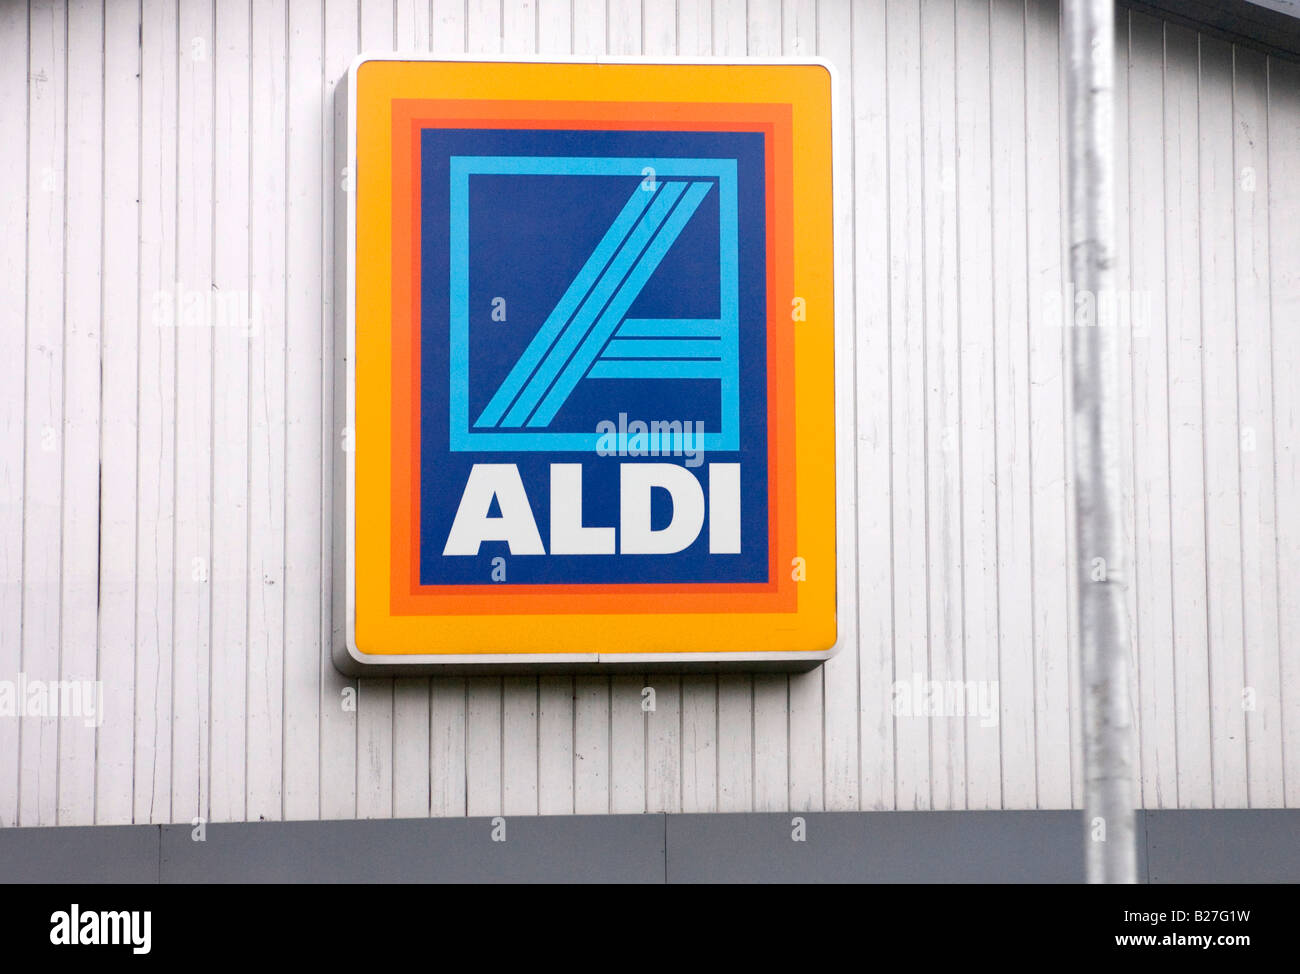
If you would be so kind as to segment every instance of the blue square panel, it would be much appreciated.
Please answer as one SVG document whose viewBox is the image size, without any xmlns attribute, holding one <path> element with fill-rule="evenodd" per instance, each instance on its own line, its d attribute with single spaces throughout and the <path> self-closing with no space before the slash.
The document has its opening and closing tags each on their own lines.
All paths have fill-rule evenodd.
<svg viewBox="0 0 1300 974">
<path fill-rule="evenodd" d="M 611 457 L 662 457 L 695 469 L 702 459 L 740 463 L 744 551 L 710 559 L 705 538 L 673 560 L 628 554 L 513 559 L 510 580 L 518 583 L 768 581 L 768 512 L 766 231 L 763 134 L 748 132 L 663 132 L 455 129 L 431 128 L 421 132 L 420 584 L 491 584 L 490 559 L 509 553 L 505 545 L 485 541 L 476 558 L 441 558 L 459 498 L 474 464 L 512 463 L 533 499 L 548 495 L 551 463 L 581 463 L 591 524 L 616 522 L 620 464 Z M 654 518 L 671 519 L 671 510 L 657 510 Z"/>
</svg>

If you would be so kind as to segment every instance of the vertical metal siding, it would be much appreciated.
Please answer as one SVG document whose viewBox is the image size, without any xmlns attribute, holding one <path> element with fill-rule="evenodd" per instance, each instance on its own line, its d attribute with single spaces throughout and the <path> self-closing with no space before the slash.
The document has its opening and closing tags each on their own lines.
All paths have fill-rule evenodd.
<svg viewBox="0 0 1300 974">
<path fill-rule="evenodd" d="M 37 0 L 0 6 L 0 166 L 7 174 L 0 209 L 0 679 L 102 679 L 106 717 L 98 730 L 69 719 L 0 718 L 0 826 L 210 820 L 663 811 L 1072 807 L 1079 799 L 1072 626 L 1065 333 L 1047 319 L 1065 272 L 1059 10 L 1052 0 L 251 0 L 247 5 L 194 0 Z M 839 553 L 841 652 L 807 675 L 343 679 L 328 662 L 333 628 L 330 503 L 340 434 L 326 419 L 340 375 L 330 322 L 339 293 L 333 273 L 334 83 L 356 51 L 825 56 L 840 72 L 846 193 L 835 217 L 839 239 Z M 1138 669 L 1142 797 L 1147 807 L 1300 805 L 1300 392 L 1300 67 L 1142 15 L 1119 15 L 1119 284 L 1150 303 L 1148 327 L 1125 332 L 1131 463 L 1125 525 L 1137 555 L 1130 598 Z M 921 679 L 997 682 L 1000 719 L 893 716 L 891 686 Z M 230 305 L 247 308 L 253 328 L 220 327 Z M 642 687 L 655 687 L 655 711 L 641 711 Z"/>
</svg>

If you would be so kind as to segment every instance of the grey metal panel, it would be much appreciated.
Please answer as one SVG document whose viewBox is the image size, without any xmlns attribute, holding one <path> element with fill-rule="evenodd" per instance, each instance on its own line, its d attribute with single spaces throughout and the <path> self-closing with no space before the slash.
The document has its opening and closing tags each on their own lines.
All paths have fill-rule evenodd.
<svg viewBox="0 0 1300 974">
<path fill-rule="evenodd" d="M 163 826 L 161 882 L 167 883 L 280 882 L 334 883 L 553 882 L 652 883 L 664 881 L 664 830 L 662 816 L 652 815 L 520 817 L 505 819 L 505 841 L 492 841 L 492 818 L 209 824 L 204 842 L 193 842 L 191 826 Z"/>
<path fill-rule="evenodd" d="M 0 883 L 447 882 L 1031 882 L 1082 882 L 1082 822 L 1078 811 L 1050 811 L 879 812 L 517 817 L 506 819 L 506 842 L 491 841 L 492 821 L 486 818 L 212 824 L 205 843 L 192 842 L 190 826 L 0 828 Z M 1152 810 L 1139 815 L 1139 881 L 1157 883 L 1224 882 L 1300 882 L 1300 810 Z M 791 841 L 792 819 L 804 819 L 807 842 Z"/>
<path fill-rule="evenodd" d="M 1300 814 L 1291 809 L 1235 809 L 1231 810 L 1153 810 L 1146 813 L 1150 883 L 1300 883 Z"/>
<path fill-rule="evenodd" d="M 668 882 L 828 882 L 943 883 L 1006 882 L 1070 883 L 1083 882 L 1082 856 L 1073 838 L 1081 835 L 1080 811 L 951 811 L 800 814 L 668 815 Z M 806 842 L 792 840 L 792 821 L 802 817 L 807 827 Z"/>
<path fill-rule="evenodd" d="M 1292 0 L 1144 0 L 1119 0 L 1119 5 L 1181 24 L 1202 32 L 1293 60 L 1300 60 L 1300 6 Z"/>
<path fill-rule="evenodd" d="M 159 881 L 159 835 L 157 826 L 89 826 L 84 827 L 16 828 L 0 829 L 0 883 L 49 883 L 94 884 L 102 883 L 151 884 Z"/>
<path fill-rule="evenodd" d="M 1136 812 L 1135 829 L 1135 834 L 1137 845 L 1137 883 L 1145 884 L 1150 882 L 1149 867 L 1149 849 L 1147 839 L 1147 811 L 1139 808 Z"/>
<path fill-rule="evenodd" d="M 1252 6 L 1263 7 L 1278 13 L 1282 13 L 1294 18 L 1300 18 L 1300 0 L 1244 0 Z"/>
</svg>

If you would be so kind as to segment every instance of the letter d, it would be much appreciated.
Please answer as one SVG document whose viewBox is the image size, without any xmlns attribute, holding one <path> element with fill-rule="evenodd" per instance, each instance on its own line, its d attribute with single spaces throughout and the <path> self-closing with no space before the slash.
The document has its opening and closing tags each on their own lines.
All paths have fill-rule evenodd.
<svg viewBox="0 0 1300 974">
<path fill-rule="evenodd" d="M 621 464 L 621 505 L 620 554 L 668 554 L 683 550 L 695 541 L 703 525 L 705 511 L 703 490 L 695 475 L 674 463 Z M 651 496 L 655 486 L 668 490 L 672 500 L 672 516 L 669 524 L 660 530 L 653 530 L 651 524 Z"/>
</svg>

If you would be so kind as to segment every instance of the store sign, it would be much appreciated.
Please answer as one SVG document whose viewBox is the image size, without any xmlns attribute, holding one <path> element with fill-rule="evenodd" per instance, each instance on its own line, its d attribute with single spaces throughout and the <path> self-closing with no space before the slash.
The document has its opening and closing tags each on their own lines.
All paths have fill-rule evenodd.
<svg viewBox="0 0 1300 974">
<path fill-rule="evenodd" d="M 822 63 L 492 62 L 361 58 L 345 83 L 347 294 L 343 337 L 348 360 L 345 541 L 346 637 L 335 658 L 345 671 L 609 665 L 809 666 L 827 657 L 835 639 L 835 527 L 831 73 Z"/>
</svg>

